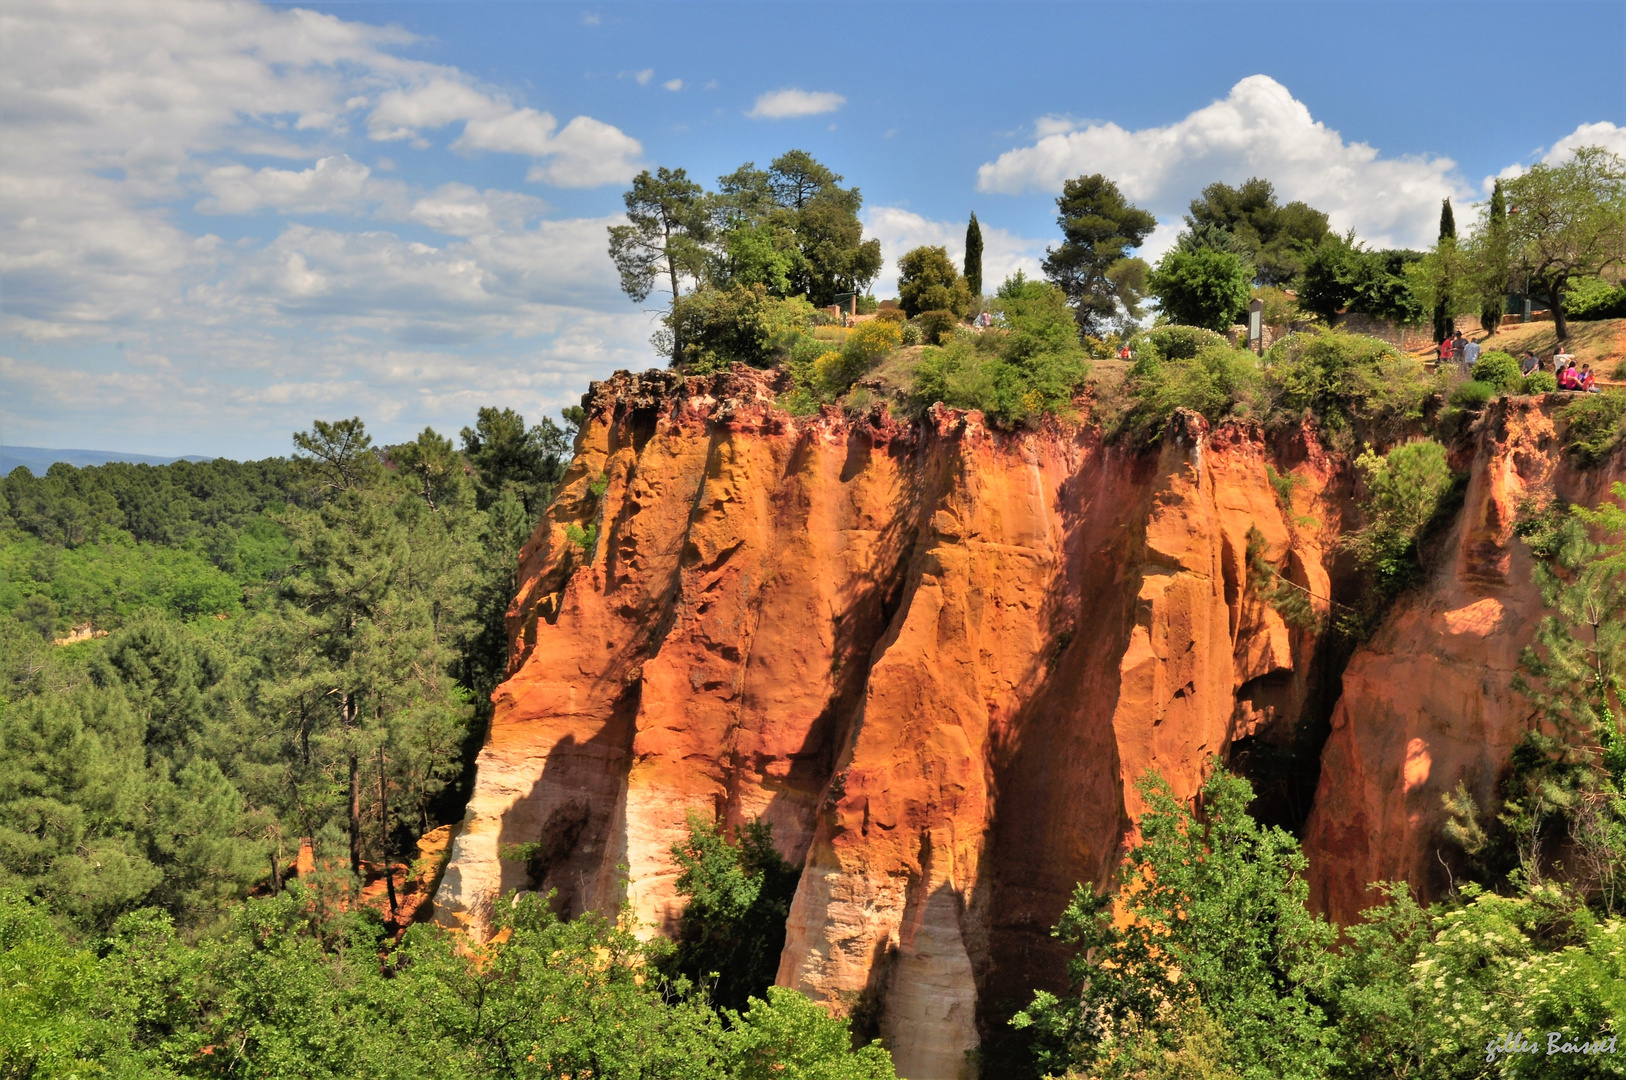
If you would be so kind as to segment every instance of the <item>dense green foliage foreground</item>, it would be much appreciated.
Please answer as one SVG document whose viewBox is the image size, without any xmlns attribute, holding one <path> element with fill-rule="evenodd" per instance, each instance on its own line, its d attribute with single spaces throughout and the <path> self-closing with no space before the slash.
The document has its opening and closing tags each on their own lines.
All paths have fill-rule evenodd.
<svg viewBox="0 0 1626 1080">
<path fill-rule="evenodd" d="M 663 1080 L 892 1080 L 890 1058 L 878 1045 L 851 1051 L 846 1025 L 794 992 L 772 987 L 742 1013 L 715 1010 L 685 981 L 662 983 L 649 963 L 649 950 L 626 932 L 593 915 L 560 923 L 534 894 L 502 908 L 497 942 L 470 955 L 450 933 L 416 926 L 380 961 L 385 941 L 377 920 L 326 911 L 317 893 L 295 884 L 279 897 L 240 905 L 219 933 L 187 945 L 165 915 L 147 910 L 120 918 L 107 936 L 87 946 L 70 944 L 42 910 L 13 895 L 0 894 L 0 1077 L 166 1077 L 389 1078 L 560 1077 Z"/>
</svg>

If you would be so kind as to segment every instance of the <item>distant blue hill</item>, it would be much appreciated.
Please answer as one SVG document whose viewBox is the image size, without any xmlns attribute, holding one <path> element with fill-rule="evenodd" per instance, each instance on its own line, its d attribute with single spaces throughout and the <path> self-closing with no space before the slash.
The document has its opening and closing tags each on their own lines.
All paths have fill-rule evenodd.
<svg viewBox="0 0 1626 1080">
<path fill-rule="evenodd" d="M 19 466 L 25 467 L 36 476 L 43 476 L 52 463 L 62 462 L 78 467 L 102 465 L 112 462 L 142 463 L 156 465 L 168 464 L 181 460 L 202 462 L 212 459 L 202 456 L 166 457 L 110 451 L 75 449 L 57 449 L 15 446 L 0 446 L 0 475 L 7 474 Z"/>
</svg>

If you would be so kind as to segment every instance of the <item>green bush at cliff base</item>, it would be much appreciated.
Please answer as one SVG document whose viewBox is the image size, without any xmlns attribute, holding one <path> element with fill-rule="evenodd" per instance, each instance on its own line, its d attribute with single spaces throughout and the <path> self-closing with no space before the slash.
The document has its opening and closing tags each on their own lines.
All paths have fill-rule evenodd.
<svg viewBox="0 0 1626 1080">
<path fill-rule="evenodd" d="M 1141 842 L 1126 855 L 1119 869 L 1116 895 L 1080 885 L 1054 933 L 1078 951 L 1068 970 L 1073 991 L 1060 997 L 1042 991 L 1012 1023 L 1031 1033 L 1037 1065 L 1056 1076 L 1074 1066 L 1090 1077 L 1136 1077 L 1141 1059 L 1187 1054 L 1210 1075 L 1297 1077 L 1325 1075 L 1332 1058 L 1323 1035 L 1326 1016 L 1311 996 L 1312 980 L 1336 937 L 1333 928 L 1307 911 L 1306 862 L 1292 836 L 1277 828 L 1261 828 L 1246 812 L 1253 793 L 1248 783 L 1217 768 L 1202 789 L 1203 818 L 1200 822 L 1161 777 L 1150 771 L 1136 783 L 1147 808 L 1140 820 Z M 1113 919 L 1115 901 L 1129 918 Z M 1204 1075 L 1201 1070 L 1160 1075 Z"/>
<path fill-rule="evenodd" d="M 1626 391 L 1611 390 L 1598 394 L 1584 395 L 1558 411 L 1556 417 L 1562 425 L 1565 450 L 1587 465 L 1597 464 L 1611 455 L 1620 442 L 1626 417 Z"/>
<path fill-rule="evenodd" d="M 1068 994 L 1041 992 L 1012 1021 L 1032 1061 L 1019 1075 L 1086 1080 L 1357 1080 L 1397 1076 L 1460 1080 L 1489 1076 L 1571 1080 L 1616 1075 L 1609 1054 L 1488 1054 L 1503 1036 L 1516 1031 L 1545 1048 L 1548 1031 L 1575 1046 L 1608 1039 L 1626 1025 L 1626 922 L 1595 915 L 1576 892 L 1556 884 L 1515 885 L 1503 896 L 1466 883 L 1434 907 L 1420 907 L 1404 882 L 1377 883 L 1371 907 L 1341 933 L 1305 911 L 1307 863 L 1295 838 L 1281 830 L 1261 828 L 1246 812 L 1254 791 L 1215 762 L 1195 812 L 1152 774 L 1138 783 L 1146 802 L 1139 843 L 1121 862 L 1116 896 L 1080 886 L 1053 933 L 1074 949 Z"/>
<path fill-rule="evenodd" d="M 1471 372 L 1472 380 L 1491 384 L 1503 392 L 1512 392 L 1521 387 L 1523 377 L 1517 360 L 1508 353 L 1501 351 L 1491 351 L 1483 354 L 1474 364 Z"/>
<path fill-rule="evenodd" d="M 245 901 L 211 934 L 191 941 L 166 918 L 150 909 L 125 916 L 90 949 L 65 940 L 46 907 L 0 889 L 0 1078 L 87 1077 L 318 1078 L 385 1077 L 400 1080 L 589 1077 L 611 1080 L 755 1080 L 896 1080 L 889 1055 L 878 1043 L 852 1050 L 849 1025 L 792 990 L 775 987 L 736 1010 L 716 1010 L 700 985 L 660 979 L 653 968 L 659 949 L 595 913 L 565 922 L 550 912 L 551 897 L 519 893 L 493 906 L 493 937 L 479 946 L 432 925 L 414 926 L 395 944 L 369 910 L 339 911 L 299 882 L 280 895 Z"/>
<path fill-rule="evenodd" d="M 773 845 L 770 825 L 759 820 L 741 825 L 732 844 L 715 825 L 690 814 L 686 841 L 671 846 L 671 854 L 681 872 L 674 887 L 686 900 L 673 950 L 659 966 L 673 981 L 681 976 L 708 988 L 713 1001 L 718 1007 L 744 1009 L 750 998 L 763 995 L 775 979 L 784 942 L 786 921 L 801 871 L 784 860 Z"/>
</svg>

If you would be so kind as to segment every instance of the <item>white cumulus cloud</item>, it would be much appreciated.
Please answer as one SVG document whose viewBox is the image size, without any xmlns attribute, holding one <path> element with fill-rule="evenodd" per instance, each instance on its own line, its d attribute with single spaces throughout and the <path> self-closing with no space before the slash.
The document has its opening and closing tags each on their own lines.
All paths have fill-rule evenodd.
<svg viewBox="0 0 1626 1080">
<path fill-rule="evenodd" d="M 1433 241 L 1441 199 L 1472 197 L 1449 157 L 1384 157 L 1369 144 L 1349 141 L 1311 116 L 1309 109 L 1273 78 L 1259 74 L 1239 81 L 1226 96 L 1167 126 L 1130 130 L 1110 122 L 1079 125 L 1051 116 L 1038 122 L 1039 137 L 1032 145 L 1012 149 L 978 168 L 977 190 L 988 192 L 1058 191 L 1071 176 L 1101 172 L 1117 182 L 1126 196 L 1153 211 L 1171 225 L 1203 186 L 1216 180 L 1234 184 L 1256 175 L 1272 181 L 1282 201 L 1303 200 L 1327 213 L 1335 230 L 1354 228 L 1360 237 L 1377 246 L 1425 246 Z"/>
<path fill-rule="evenodd" d="M 406 139 L 416 137 L 421 130 L 435 130 L 459 120 L 488 120 L 513 112 L 511 107 L 458 80 L 442 76 L 433 78 L 415 87 L 391 90 L 382 95 L 368 117 L 368 128 L 372 138 L 382 140 Z"/>
<path fill-rule="evenodd" d="M 1555 164 L 1567 159 L 1578 149 L 1589 146 L 1600 146 L 1613 153 L 1626 157 L 1626 127 L 1605 121 L 1579 125 L 1574 131 L 1555 142 L 1543 159 L 1547 164 Z"/>
<path fill-rule="evenodd" d="M 624 183 L 638 171 L 637 160 L 642 151 L 640 143 L 617 128 L 586 116 L 578 116 L 568 123 L 550 143 L 546 158 L 532 167 L 527 174 L 527 180 L 545 182 L 561 187 L 591 187 L 611 183 Z"/>
<path fill-rule="evenodd" d="M 522 226 L 545 211 L 547 205 L 541 200 L 525 194 L 491 189 L 482 192 L 468 185 L 454 182 L 446 184 L 415 201 L 406 215 L 408 219 L 445 234 L 461 236 L 484 235 Z"/>
<path fill-rule="evenodd" d="M 684 86 L 684 81 L 680 78 L 676 78 L 662 82 L 662 87 L 667 90 L 674 92 L 681 91 Z"/>
<path fill-rule="evenodd" d="M 330 213 L 356 210 L 364 199 L 371 169 L 346 155 L 340 154 L 321 158 L 311 168 L 297 171 L 267 167 L 256 170 L 237 164 L 215 168 L 205 175 L 202 185 L 209 194 L 195 207 L 201 212 L 211 214 L 245 214 L 269 207 L 284 212 Z"/>
<path fill-rule="evenodd" d="M 637 172 L 641 143 L 618 128 L 585 115 L 573 118 L 561 131 L 553 114 L 527 107 L 516 108 L 506 101 L 442 79 L 415 90 L 383 97 L 368 120 L 375 139 L 418 138 L 420 130 L 443 127 L 458 120 L 464 120 L 463 133 L 450 145 L 457 150 L 508 153 L 538 158 L 527 179 L 565 187 L 587 187 L 624 182 Z"/>
<path fill-rule="evenodd" d="M 756 99 L 753 108 L 745 115 L 755 119 L 783 119 L 817 115 L 836 111 L 847 101 L 842 95 L 832 92 L 812 92 L 794 88 L 787 88 L 763 94 Z"/>
</svg>

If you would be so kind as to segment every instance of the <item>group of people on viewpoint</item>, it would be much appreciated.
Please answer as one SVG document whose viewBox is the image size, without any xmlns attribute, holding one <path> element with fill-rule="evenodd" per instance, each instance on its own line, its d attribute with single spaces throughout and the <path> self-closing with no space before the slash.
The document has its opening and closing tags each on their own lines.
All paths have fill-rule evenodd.
<svg viewBox="0 0 1626 1080">
<path fill-rule="evenodd" d="M 1574 356 L 1565 352 L 1561 341 L 1551 359 L 1551 367 L 1532 351 L 1527 350 L 1520 362 L 1521 371 L 1526 377 L 1539 370 L 1550 370 L 1556 374 L 1558 389 L 1563 391 L 1597 393 L 1602 392 L 1588 363 L 1577 367 Z M 1460 330 L 1439 343 L 1438 357 L 1440 364 L 1454 363 L 1465 373 L 1470 372 L 1483 350 L 1478 342 L 1465 338 Z"/>
</svg>

